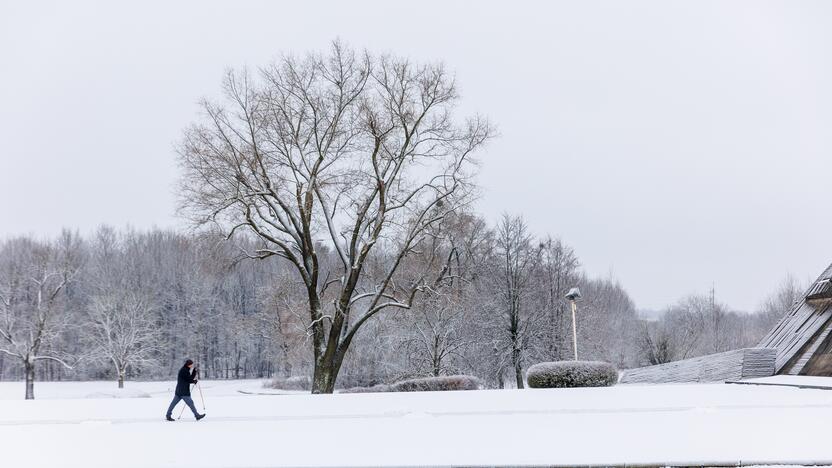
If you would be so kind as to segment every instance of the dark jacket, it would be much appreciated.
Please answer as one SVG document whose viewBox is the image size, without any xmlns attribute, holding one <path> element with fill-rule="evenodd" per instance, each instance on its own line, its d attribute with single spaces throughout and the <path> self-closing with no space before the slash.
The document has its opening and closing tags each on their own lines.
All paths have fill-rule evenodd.
<svg viewBox="0 0 832 468">
<path fill-rule="evenodd" d="M 196 369 L 192 372 L 190 372 L 187 366 L 184 366 L 178 371 L 177 384 L 175 391 L 175 395 L 180 396 L 190 396 L 190 384 L 196 383 L 197 379 L 197 373 Z"/>
</svg>

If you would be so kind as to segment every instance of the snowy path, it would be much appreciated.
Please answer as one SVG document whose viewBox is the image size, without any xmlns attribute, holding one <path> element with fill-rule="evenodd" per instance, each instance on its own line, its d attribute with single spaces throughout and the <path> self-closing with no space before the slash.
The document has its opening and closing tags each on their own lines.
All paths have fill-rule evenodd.
<svg viewBox="0 0 832 468">
<path fill-rule="evenodd" d="M 42 384 L 43 399 L 32 401 L 0 400 L 0 440 L 14 463 L 2 466 L 131 466 L 256 467 L 279 466 L 440 466 L 658 464 L 831 463 L 832 451 L 827 428 L 832 420 L 832 391 L 743 385 L 622 386 L 600 389 L 453 392 L 447 393 L 309 395 L 241 395 L 237 390 L 257 391 L 257 382 L 205 382 L 208 418 L 196 424 L 187 412 L 176 424 L 161 420 L 169 399 L 166 383 L 128 383 L 128 389 L 139 389 L 152 397 L 127 399 L 84 399 L 78 397 L 107 390 L 102 383 Z M 23 388 L 21 383 L 0 383 L 0 398 L 7 398 Z M 62 384 L 69 399 L 46 399 L 60 397 Z"/>
</svg>

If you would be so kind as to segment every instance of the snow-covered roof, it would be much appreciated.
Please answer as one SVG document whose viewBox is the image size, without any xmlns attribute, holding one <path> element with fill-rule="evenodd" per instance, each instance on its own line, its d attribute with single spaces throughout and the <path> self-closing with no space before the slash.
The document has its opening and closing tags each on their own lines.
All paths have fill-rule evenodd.
<svg viewBox="0 0 832 468">
<path fill-rule="evenodd" d="M 809 288 L 802 300 L 796 303 L 793 307 L 761 341 L 757 346 L 767 348 L 776 348 L 775 373 L 789 375 L 826 373 L 818 361 L 818 355 L 826 350 L 832 329 L 832 265 L 830 265 Z"/>
</svg>

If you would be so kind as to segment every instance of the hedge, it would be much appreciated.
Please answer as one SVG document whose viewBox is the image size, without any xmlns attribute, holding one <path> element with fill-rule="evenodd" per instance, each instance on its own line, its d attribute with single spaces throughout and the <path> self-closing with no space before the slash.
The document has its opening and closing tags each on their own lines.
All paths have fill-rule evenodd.
<svg viewBox="0 0 832 468">
<path fill-rule="evenodd" d="M 346 389 L 339 391 L 342 393 L 362 393 L 385 392 L 409 392 L 432 391 L 448 391 L 475 390 L 483 388 L 483 382 L 478 378 L 473 376 L 461 375 L 419 378 L 401 381 L 390 385 L 383 384 L 370 387 L 355 387 Z"/>
<path fill-rule="evenodd" d="M 393 391 L 400 392 L 435 391 L 447 391 L 476 390 L 483 387 L 482 381 L 476 377 L 464 375 L 454 375 L 452 376 L 447 376 L 420 378 L 412 379 L 398 382 L 392 385 Z"/>
<path fill-rule="evenodd" d="M 614 366 L 606 362 L 594 361 L 559 361 L 557 362 L 546 362 L 533 365 L 527 370 L 527 380 L 529 388 L 562 388 L 585 387 L 599 387 L 616 385 L 618 378 L 618 371 Z"/>
</svg>

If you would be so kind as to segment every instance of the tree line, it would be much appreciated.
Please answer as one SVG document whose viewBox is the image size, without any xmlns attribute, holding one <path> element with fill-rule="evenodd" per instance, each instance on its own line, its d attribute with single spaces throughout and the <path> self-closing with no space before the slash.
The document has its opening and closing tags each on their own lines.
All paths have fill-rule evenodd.
<svg viewBox="0 0 832 468">
<path fill-rule="evenodd" d="M 66 230 L 54 239 L 15 237 L 0 242 L 0 379 L 26 381 L 26 396 L 33 396 L 34 380 L 113 379 L 121 387 L 126 379 L 169 379 L 187 356 L 197 360 L 205 377 L 215 379 L 311 376 L 314 366 L 305 291 L 287 260 L 253 261 L 241 253 L 255 245 L 253 238 L 230 243 L 219 233 L 190 233 L 165 230 L 117 230 L 106 226 L 85 237 Z M 494 227 L 472 213 L 451 216 L 443 226 L 443 264 L 434 271 L 442 276 L 414 300 L 412 308 L 373 318 L 355 339 L 338 380 L 339 387 L 368 386 L 412 377 L 463 374 L 477 375 L 493 388 L 522 387 L 524 369 L 537 362 L 572 359 L 571 317 L 564 293 L 578 285 L 584 294 L 577 316 L 579 358 L 608 361 L 622 368 L 663 362 L 753 345 L 797 296 L 800 288 L 790 279 L 754 315 L 734 312 L 707 296 L 690 296 L 669 307 L 658 321 L 640 319 L 626 290 L 613 278 L 592 278 L 583 273 L 575 251 L 556 237 L 533 238 L 521 217 L 504 216 Z M 408 270 L 421 271 L 432 261 L 427 251 L 409 261 Z M 380 254 L 372 259 L 372 272 L 381 275 L 391 256 Z M 326 265 L 338 261 L 333 251 L 322 256 Z"/>
</svg>

